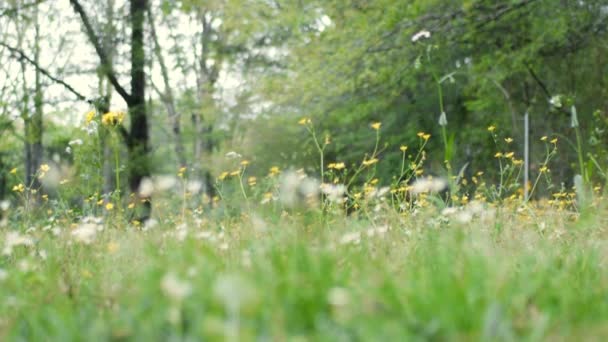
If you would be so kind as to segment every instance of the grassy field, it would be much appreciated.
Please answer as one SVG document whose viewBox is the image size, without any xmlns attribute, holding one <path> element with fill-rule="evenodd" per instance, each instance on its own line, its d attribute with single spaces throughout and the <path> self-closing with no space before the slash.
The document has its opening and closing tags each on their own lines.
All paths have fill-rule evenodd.
<svg viewBox="0 0 608 342">
<path fill-rule="evenodd" d="M 279 210 L 249 207 L 237 215 L 209 215 L 188 210 L 172 217 L 170 206 L 157 202 L 156 225 L 126 225 L 118 212 L 69 224 L 62 219 L 34 221 L 19 228 L 8 220 L 0 241 L 4 252 L 0 264 L 0 335 L 2 340 L 143 340 L 264 340 L 281 341 L 392 340 L 599 340 L 608 337 L 608 286 L 605 208 L 596 203 L 583 215 L 543 203 L 489 205 L 479 202 L 444 210 L 431 205 L 411 211 L 392 210 L 387 204 L 378 206 L 368 212 L 346 216 L 335 210 Z"/>
</svg>

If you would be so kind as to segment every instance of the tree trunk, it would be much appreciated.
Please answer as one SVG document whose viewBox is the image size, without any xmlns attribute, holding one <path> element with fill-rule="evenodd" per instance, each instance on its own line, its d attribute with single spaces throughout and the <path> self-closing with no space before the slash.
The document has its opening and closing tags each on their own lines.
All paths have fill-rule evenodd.
<svg viewBox="0 0 608 342">
<path fill-rule="evenodd" d="M 149 151 L 148 143 L 149 139 L 149 132 L 147 118 L 145 98 L 145 59 L 143 27 L 147 5 L 147 0 L 131 0 L 130 4 L 131 28 L 132 32 L 131 47 L 131 95 L 128 104 L 131 122 L 131 126 L 127 143 L 129 155 L 128 164 L 128 179 L 131 192 L 138 192 L 142 179 L 150 176 L 150 169 L 148 157 Z M 149 201 L 145 201 L 144 206 L 143 218 L 149 217 L 151 205 Z"/>
</svg>

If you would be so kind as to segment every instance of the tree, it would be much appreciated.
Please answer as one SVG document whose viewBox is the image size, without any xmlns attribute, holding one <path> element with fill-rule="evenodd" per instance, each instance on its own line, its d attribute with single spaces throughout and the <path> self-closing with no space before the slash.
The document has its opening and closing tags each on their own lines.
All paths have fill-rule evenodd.
<svg viewBox="0 0 608 342">
<path fill-rule="evenodd" d="M 130 47 L 131 56 L 130 61 L 130 77 L 131 93 L 127 92 L 120 83 L 109 59 L 107 51 L 105 51 L 97 34 L 93 28 L 86 12 L 78 0 L 69 0 L 73 7 L 80 17 L 89 41 L 93 46 L 101 62 L 102 69 L 117 92 L 127 104 L 131 123 L 129 132 L 125 128 L 121 131 L 127 147 L 129 156 L 127 169 L 130 191 L 137 192 L 143 179 L 150 176 L 150 167 L 148 158 L 149 150 L 149 132 L 146 108 L 145 95 L 146 81 L 145 70 L 144 27 L 145 16 L 148 4 L 147 0 L 130 0 L 130 9 L 129 14 L 131 34 Z M 143 218 L 148 218 L 151 206 L 149 199 L 144 202 Z"/>
</svg>

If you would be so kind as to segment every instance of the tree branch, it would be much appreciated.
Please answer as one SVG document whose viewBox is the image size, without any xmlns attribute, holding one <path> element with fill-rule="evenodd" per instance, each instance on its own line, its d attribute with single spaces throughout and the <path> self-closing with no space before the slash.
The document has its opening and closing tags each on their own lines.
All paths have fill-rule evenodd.
<svg viewBox="0 0 608 342">
<path fill-rule="evenodd" d="M 101 46 L 98 38 L 93 29 L 86 13 L 78 0 L 70 0 L 70 2 L 74 8 L 74 9 L 80 16 L 86 31 L 87 36 L 94 47 L 100 59 L 102 65 L 102 69 L 117 92 L 128 104 L 132 103 L 132 97 L 120 84 L 113 70 L 108 57 L 102 46 Z"/>
<path fill-rule="evenodd" d="M 92 104 L 93 102 L 92 100 L 88 99 L 83 95 L 73 88 L 73 87 L 62 80 L 55 77 L 50 74 L 50 72 L 45 69 L 33 60 L 27 56 L 24 52 L 5 43 L 0 40 L 0 46 L 2 46 L 9 50 L 13 55 L 16 55 L 16 58 L 21 61 L 26 61 L 41 73 L 54 82 L 61 85 L 78 98 L 78 100 L 85 101 Z"/>
</svg>

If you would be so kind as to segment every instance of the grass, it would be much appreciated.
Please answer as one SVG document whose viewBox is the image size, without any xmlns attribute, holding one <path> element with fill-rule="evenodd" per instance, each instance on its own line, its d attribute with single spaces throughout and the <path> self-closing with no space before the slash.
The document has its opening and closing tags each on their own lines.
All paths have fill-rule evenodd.
<svg viewBox="0 0 608 342">
<path fill-rule="evenodd" d="M 349 216 L 301 210 L 274 215 L 245 211 L 239 217 L 198 218 L 191 212 L 185 222 L 173 222 L 169 217 L 148 231 L 107 218 L 87 245 L 76 238 L 73 229 L 58 222 L 45 228 L 39 220 L 23 235 L 31 239 L 32 245 L 18 245 L 0 260 L 3 274 L 0 290 L 0 336 L 1 340 L 229 340 L 296 340 L 575 340 L 608 337 L 605 321 L 608 317 L 605 228 L 605 208 L 598 206 L 596 212 L 581 218 L 573 212 L 543 208 L 540 203 L 529 203 L 525 207 L 504 205 L 497 209 L 489 205 L 476 209 L 471 221 L 460 223 L 456 216 L 442 215 L 434 205 L 406 214 L 384 208 L 374 213 L 371 221 L 364 215 Z"/>
<path fill-rule="evenodd" d="M 550 199 L 530 201 L 524 199 L 520 179 L 522 163 L 509 148 L 511 138 L 499 136 L 494 125 L 487 128 L 497 146 L 500 183 L 492 186 L 479 171 L 467 179 L 459 175 L 447 180 L 424 177 L 425 147 L 431 135 L 420 131 L 418 151 L 401 146 L 403 157 L 400 174 L 386 187 L 374 174 L 380 162 L 380 122 L 370 125 L 376 133 L 374 148 L 359 164 L 329 163 L 317 177 L 273 167 L 265 178 L 250 174 L 248 161 L 238 157 L 227 160 L 228 171 L 218 173 L 217 197 L 210 199 L 199 193 L 202 184 L 188 180 L 188 168 L 180 168 L 176 177 L 162 176 L 147 181 L 144 198 L 153 193 L 154 218 L 146 223 L 129 220 L 136 208 L 137 196 L 87 195 L 81 202 L 66 200 L 90 191 L 87 177 L 58 182 L 54 196 L 43 195 L 38 206 L 29 203 L 40 191 L 18 182 L 16 168 L 13 190 L 23 205 L 0 203 L 2 214 L 0 240 L 0 340 L 130 340 L 326 341 L 375 340 L 481 340 L 485 341 L 600 340 L 608 338 L 608 294 L 606 208 L 600 186 L 593 188 L 593 194 L 580 209 L 574 189 L 550 187 Z M 557 152 L 557 139 L 541 138 L 547 153 L 531 190 L 551 181 L 549 161 Z M 330 139 L 318 140 L 310 118 L 299 121 L 309 132 L 324 164 L 324 150 Z M 42 179 L 52 168 L 43 164 L 38 175 Z M 436 193 L 447 184 L 451 184 L 451 193 Z M 82 174 L 94 174 L 100 170 L 87 170 L 84 162 Z M 205 201 L 213 201 L 215 208 L 207 211 Z M 79 156 L 94 155 L 83 149 Z M 450 207 L 442 201 L 449 197 Z"/>
</svg>

